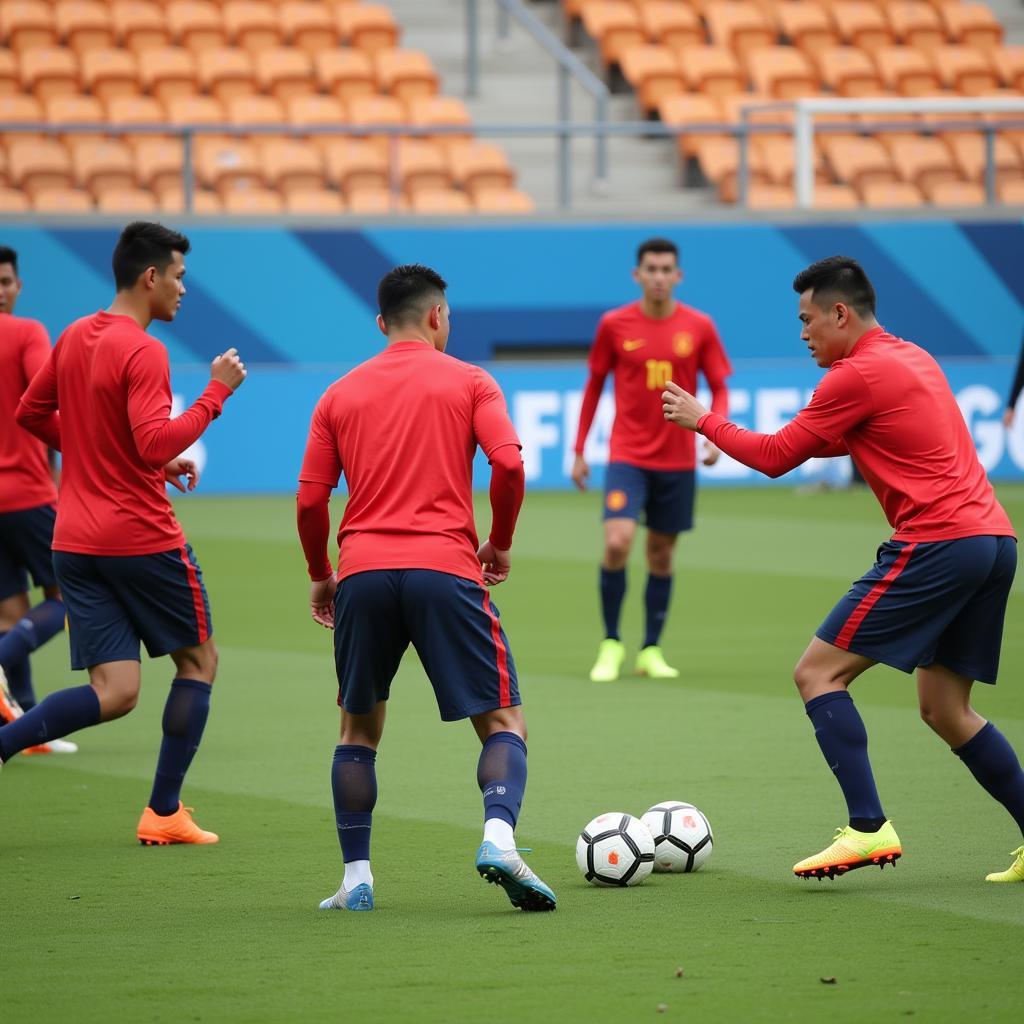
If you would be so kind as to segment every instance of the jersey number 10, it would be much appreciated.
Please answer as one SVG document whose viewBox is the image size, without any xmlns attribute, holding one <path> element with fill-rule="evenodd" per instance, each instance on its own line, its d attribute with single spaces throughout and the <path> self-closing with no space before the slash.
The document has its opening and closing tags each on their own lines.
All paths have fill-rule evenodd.
<svg viewBox="0 0 1024 1024">
<path fill-rule="evenodd" d="M 649 390 L 662 390 L 671 379 L 672 373 L 672 365 L 669 361 L 649 359 L 645 363 L 647 374 L 647 386 Z"/>
</svg>

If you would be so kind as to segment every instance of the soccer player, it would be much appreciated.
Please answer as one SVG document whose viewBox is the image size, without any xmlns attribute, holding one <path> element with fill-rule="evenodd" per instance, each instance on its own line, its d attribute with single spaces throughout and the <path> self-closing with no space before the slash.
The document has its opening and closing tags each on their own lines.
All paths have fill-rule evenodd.
<svg viewBox="0 0 1024 1024">
<path fill-rule="evenodd" d="M 57 493 L 45 445 L 15 423 L 15 414 L 21 395 L 50 354 L 50 343 L 45 327 L 38 321 L 13 315 L 22 287 L 15 250 L 0 246 L 0 723 L 13 719 L 36 704 L 28 655 L 64 629 L 65 611 L 53 571 L 51 549 Z M 26 748 L 26 753 L 75 752 L 75 744 L 59 739 Z M 31 606 L 29 576 L 33 584 L 43 590 L 44 600 Z"/>
<path fill-rule="evenodd" d="M 182 491 L 196 487 L 196 465 L 178 454 L 196 441 L 246 375 L 234 348 L 212 360 L 211 381 L 191 408 L 175 419 L 169 418 L 172 400 L 167 349 L 145 331 L 153 320 L 172 321 L 182 301 L 188 238 L 159 224 L 135 221 L 123 230 L 111 260 L 117 293 L 110 309 L 82 318 L 67 328 L 22 398 L 17 421 L 63 455 L 61 487 L 53 543 L 55 573 L 68 610 L 72 669 L 88 669 L 90 684 L 54 692 L 21 717 L 0 728 L 0 762 L 28 747 L 129 713 L 136 704 L 140 685 L 140 640 L 152 657 L 170 653 L 176 672 L 163 714 L 163 737 L 151 797 L 138 823 L 137 838 L 146 845 L 217 842 L 217 834 L 200 829 L 180 802 L 180 789 L 205 727 L 217 662 L 208 602 L 199 567 L 166 495 L 167 481 Z"/>
<path fill-rule="evenodd" d="M 668 611 L 673 581 L 673 555 L 678 533 L 692 529 L 695 489 L 696 446 L 693 436 L 670 429 L 662 418 L 659 395 L 670 379 L 695 392 L 699 370 L 711 389 L 712 408 L 726 416 L 728 409 L 727 377 L 733 372 L 711 317 L 674 299 L 673 290 L 683 279 L 674 242 L 654 237 L 640 244 L 633 276 L 642 291 L 641 300 L 607 312 L 600 320 L 589 358 L 590 373 L 583 396 L 571 475 L 576 486 L 584 491 L 590 471 L 583 452 L 607 375 L 614 375 L 615 407 L 604 493 L 604 550 L 599 587 L 605 634 L 589 678 L 597 683 L 617 680 L 627 653 L 619 631 L 621 609 L 626 591 L 626 567 L 642 512 L 647 528 L 646 548 L 648 573 L 645 591 L 645 638 L 634 667 L 637 673 L 659 679 L 679 677 L 678 669 L 668 665 L 658 644 Z M 717 462 L 719 451 L 706 442 L 701 460 L 707 467 Z"/>
<path fill-rule="evenodd" d="M 413 645 L 432 684 L 443 721 L 470 719 L 483 746 L 476 773 L 484 804 L 484 832 L 475 863 L 481 876 L 503 888 L 514 906 L 526 911 L 554 910 L 555 895 L 522 860 L 513 838 L 527 777 L 526 730 L 511 651 L 487 589 L 509 577 L 514 528 L 525 490 L 520 444 L 496 382 L 485 371 L 444 354 L 450 328 L 445 281 L 429 267 L 397 266 L 379 282 L 377 327 L 389 339 L 384 350 L 331 385 L 315 406 L 300 478 L 296 519 L 310 577 L 312 618 L 333 630 L 342 727 L 332 766 L 332 788 L 345 874 L 337 893 L 320 903 L 321 909 L 373 910 L 373 878 L 370 867 L 370 832 L 377 791 L 375 765 L 391 684 L 407 645 Z M 478 547 L 472 507 L 472 459 L 478 445 L 490 460 L 492 523 L 489 538 Z M 329 498 L 343 472 L 350 493 L 338 535 L 338 569 L 335 575 L 328 556 Z"/>
<path fill-rule="evenodd" d="M 802 877 L 830 877 L 870 864 L 894 863 L 902 853 L 901 843 L 880 802 L 869 761 L 866 730 L 848 691 L 854 680 L 878 661 L 916 676 L 921 718 L 952 748 L 985 790 L 1006 808 L 1024 834 L 1024 772 L 1008 740 L 970 706 L 973 681 L 995 684 L 1007 600 L 1016 568 L 1016 541 L 1011 523 L 993 493 L 960 410 L 938 364 L 926 351 L 885 331 L 875 319 L 875 291 L 858 262 L 837 255 L 811 265 L 795 277 L 803 339 L 818 365 L 827 369 L 808 406 L 775 435 L 748 432 L 703 406 L 690 394 L 670 383 L 663 394 L 664 418 L 703 435 L 736 460 L 776 478 L 811 458 L 850 454 L 877 497 L 895 534 L 880 547 L 876 563 L 832 609 L 796 666 L 794 678 L 821 749 L 845 796 L 850 820 L 827 849 L 796 864 L 793 872 Z M 1021 845 L 1009 870 L 986 876 L 992 882 L 1024 881 L 1024 849 Z"/>
</svg>

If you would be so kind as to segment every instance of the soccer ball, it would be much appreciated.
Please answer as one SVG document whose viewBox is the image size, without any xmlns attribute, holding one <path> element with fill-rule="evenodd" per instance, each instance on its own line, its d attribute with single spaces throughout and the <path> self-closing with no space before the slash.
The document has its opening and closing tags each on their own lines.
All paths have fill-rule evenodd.
<svg viewBox="0 0 1024 1024">
<path fill-rule="evenodd" d="M 648 827 L 634 816 L 620 812 L 609 812 L 596 817 L 586 825 L 577 842 L 576 859 L 580 871 L 590 883 L 600 886 L 631 886 L 641 883 L 651 872 L 655 857 L 654 839 Z"/>
<path fill-rule="evenodd" d="M 652 833 L 655 843 L 654 871 L 661 872 L 686 873 L 698 870 L 710 856 L 713 848 L 713 836 L 710 825 L 702 812 L 687 802 L 667 801 L 655 805 L 642 816 L 642 821 Z"/>
</svg>

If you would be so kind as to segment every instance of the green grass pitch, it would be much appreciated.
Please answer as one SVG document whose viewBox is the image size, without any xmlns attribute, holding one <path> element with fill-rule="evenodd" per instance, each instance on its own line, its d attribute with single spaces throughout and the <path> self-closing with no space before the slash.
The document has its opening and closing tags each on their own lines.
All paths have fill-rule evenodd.
<svg viewBox="0 0 1024 1024">
<path fill-rule="evenodd" d="M 725 489 L 700 494 L 698 529 L 680 542 L 675 597 L 663 647 L 683 679 L 595 686 L 585 678 L 599 634 L 596 582 L 600 537 L 597 495 L 530 494 L 522 515 L 511 580 L 494 591 L 517 661 L 530 735 L 530 781 L 518 835 L 560 900 L 554 915 L 523 915 L 472 869 L 481 823 L 475 772 L 477 744 L 468 724 L 441 725 L 419 665 L 410 654 L 396 681 L 381 755 L 373 850 L 378 909 L 374 914 L 318 913 L 316 906 L 341 880 L 328 776 L 338 722 L 329 635 L 307 619 L 305 573 L 289 498 L 182 499 L 177 506 L 205 572 L 222 659 L 210 722 L 185 792 L 201 823 L 221 833 L 221 844 L 202 848 L 142 848 L 133 835 L 148 794 L 171 663 L 145 663 L 141 705 L 127 719 L 81 734 L 76 756 L 15 759 L 0 776 L 3 941 L 0 999 L 4 1020 L 76 1022 L 414 1021 L 418 1022 L 847 1021 L 1019 1021 L 1024 1000 L 1024 886 L 987 885 L 984 873 L 1006 867 L 1020 839 L 1010 820 L 917 718 L 912 679 L 879 667 L 855 685 L 883 801 L 905 844 L 896 870 L 862 870 L 834 882 L 796 880 L 791 863 L 825 845 L 845 814 L 840 792 L 821 758 L 791 682 L 791 667 L 831 604 L 868 565 L 888 531 L 870 494 Z M 707 868 L 692 876 L 654 876 L 635 890 L 599 890 L 585 884 L 573 863 L 576 833 L 593 815 L 609 809 L 637 813 L 666 798 L 689 800 L 705 810 L 716 832 L 716 848 Z M 1001 684 L 977 689 L 977 704 L 1024 753 L 1024 598 L 1018 581 L 1007 620 Z M 40 692 L 84 679 L 68 672 L 66 643 L 59 637 L 34 660 Z M 636 651 L 644 569 L 638 551 L 632 566 L 623 639 Z M 1024 525 L 1024 486 L 999 489 L 1016 523 Z"/>
</svg>

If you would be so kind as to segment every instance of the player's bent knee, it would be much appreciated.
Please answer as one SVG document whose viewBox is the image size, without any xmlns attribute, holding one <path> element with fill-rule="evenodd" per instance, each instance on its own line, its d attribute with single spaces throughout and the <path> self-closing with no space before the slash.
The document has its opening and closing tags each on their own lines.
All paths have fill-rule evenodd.
<svg viewBox="0 0 1024 1024">
<path fill-rule="evenodd" d="M 182 649 L 173 653 L 172 657 L 179 677 L 199 680 L 212 685 L 215 679 L 219 662 L 219 654 L 213 640 L 209 639 L 198 646 Z"/>
</svg>

